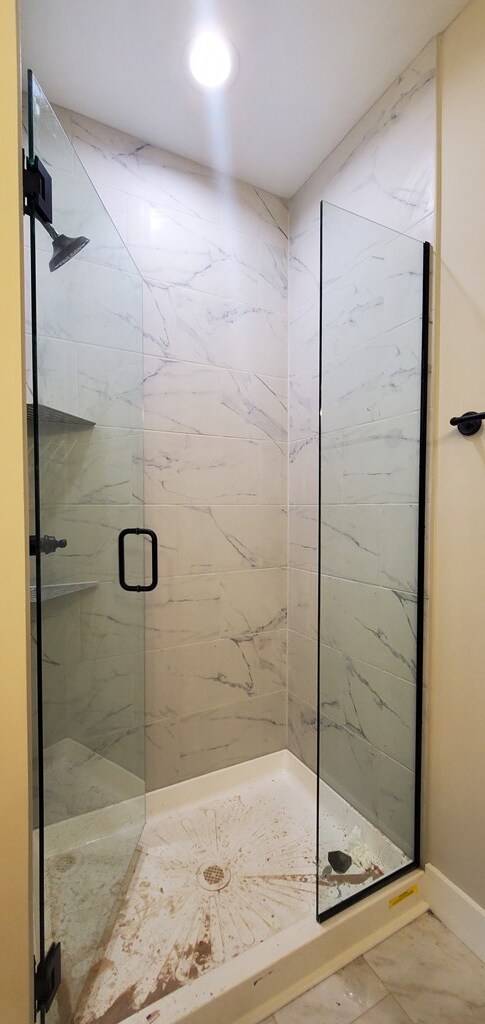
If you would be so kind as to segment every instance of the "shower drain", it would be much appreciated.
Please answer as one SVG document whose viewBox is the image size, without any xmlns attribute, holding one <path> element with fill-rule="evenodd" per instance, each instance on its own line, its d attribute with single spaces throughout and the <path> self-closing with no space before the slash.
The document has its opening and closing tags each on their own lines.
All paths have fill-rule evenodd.
<svg viewBox="0 0 485 1024">
<path fill-rule="evenodd" d="M 197 878 L 200 886 L 205 889 L 211 891 L 217 891 L 226 887 L 230 881 L 231 875 L 228 867 L 224 867 L 219 864 L 210 862 L 206 862 L 200 866 L 197 872 Z"/>
</svg>

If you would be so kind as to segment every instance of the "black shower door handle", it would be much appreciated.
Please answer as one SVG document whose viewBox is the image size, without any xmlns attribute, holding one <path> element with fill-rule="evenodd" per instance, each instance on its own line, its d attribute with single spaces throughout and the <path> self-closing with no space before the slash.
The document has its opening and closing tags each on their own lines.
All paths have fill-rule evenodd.
<svg viewBox="0 0 485 1024">
<path fill-rule="evenodd" d="M 118 545 L 119 567 L 119 583 L 123 590 L 135 592 L 144 592 L 153 591 L 156 587 L 158 583 L 158 541 L 155 532 L 149 529 L 143 528 L 128 528 L 121 531 L 119 535 Z M 152 577 L 151 582 L 147 585 L 130 585 L 126 583 L 125 568 L 125 538 L 129 535 L 145 535 L 151 538 L 152 572 Z"/>
</svg>

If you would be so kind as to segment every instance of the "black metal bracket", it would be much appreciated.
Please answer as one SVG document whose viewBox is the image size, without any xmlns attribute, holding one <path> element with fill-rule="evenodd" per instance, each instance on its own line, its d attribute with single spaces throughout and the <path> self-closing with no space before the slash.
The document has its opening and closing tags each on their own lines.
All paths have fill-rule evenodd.
<svg viewBox="0 0 485 1024">
<path fill-rule="evenodd" d="M 118 547 L 119 561 L 119 584 L 125 591 L 138 592 L 136 593 L 153 591 L 158 586 L 158 541 L 155 532 L 149 529 L 135 528 L 128 528 L 121 531 L 119 535 Z M 127 535 L 145 535 L 149 537 L 151 541 L 152 569 L 152 579 L 149 585 L 130 585 L 126 583 L 125 564 L 125 554 L 124 543 Z"/>
<path fill-rule="evenodd" d="M 29 556 L 36 556 L 37 553 L 46 554 L 54 553 L 58 548 L 63 549 L 67 547 L 67 539 L 62 539 L 58 540 L 53 536 L 47 535 L 39 538 L 35 535 L 29 535 Z"/>
<path fill-rule="evenodd" d="M 38 965 L 35 971 L 34 982 L 35 1013 L 47 1013 L 55 997 L 60 986 L 62 977 L 61 964 L 61 947 L 60 943 L 53 943 L 50 948 L 45 957 Z"/>
<path fill-rule="evenodd" d="M 485 417 L 485 412 L 480 412 L 470 411 L 458 417 L 452 417 L 450 420 L 450 425 L 457 426 L 460 433 L 465 436 L 471 436 L 477 433 L 482 428 L 482 422 Z"/>
<path fill-rule="evenodd" d="M 52 177 L 37 156 L 32 163 L 27 159 L 23 150 L 23 180 L 24 202 L 24 214 L 33 214 L 44 224 L 52 224 L 53 213 L 52 202 Z"/>
</svg>

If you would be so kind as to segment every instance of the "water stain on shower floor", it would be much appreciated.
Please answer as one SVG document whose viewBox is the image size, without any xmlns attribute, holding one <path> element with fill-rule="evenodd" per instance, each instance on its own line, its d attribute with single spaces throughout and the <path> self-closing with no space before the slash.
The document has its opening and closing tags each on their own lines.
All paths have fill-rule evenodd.
<svg viewBox="0 0 485 1024">
<path fill-rule="evenodd" d="M 196 801 L 197 783 L 183 790 L 184 804 L 151 816 L 142 834 L 138 863 L 105 949 L 92 970 L 74 1018 L 75 1024 L 119 1024 L 134 1013 L 192 983 L 210 971 L 315 912 L 315 789 L 285 769 L 263 772 L 261 778 L 236 786 L 231 775 L 231 787 L 221 785 L 221 792 Z M 355 861 L 347 874 L 327 874 L 321 882 L 330 904 L 339 892 L 340 898 L 396 866 L 396 849 L 376 831 L 376 844 L 366 849 L 367 865 Z M 351 816 L 345 815 L 340 822 L 331 814 L 325 815 L 330 849 L 345 850 L 356 812 L 349 808 Z M 71 851 L 71 857 L 83 856 L 81 849 Z"/>
</svg>

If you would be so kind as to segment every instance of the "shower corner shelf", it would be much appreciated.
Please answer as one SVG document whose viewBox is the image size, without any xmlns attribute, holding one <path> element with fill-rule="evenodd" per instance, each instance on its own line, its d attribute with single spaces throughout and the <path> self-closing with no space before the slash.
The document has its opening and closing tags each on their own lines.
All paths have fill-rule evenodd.
<svg viewBox="0 0 485 1024">
<path fill-rule="evenodd" d="M 38 404 L 39 421 L 43 423 L 53 423 L 83 427 L 92 427 L 96 425 L 95 421 L 90 420 L 46 405 Z M 33 420 L 33 403 L 27 402 L 27 419 L 29 423 Z"/>
<path fill-rule="evenodd" d="M 41 598 L 42 602 L 85 590 L 94 588 L 98 586 L 98 581 L 81 581 L 83 582 L 61 583 L 43 585 L 41 589 Z M 36 603 L 36 586 L 30 586 L 30 603 Z"/>
</svg>

